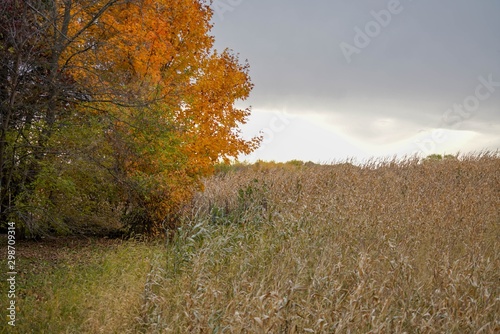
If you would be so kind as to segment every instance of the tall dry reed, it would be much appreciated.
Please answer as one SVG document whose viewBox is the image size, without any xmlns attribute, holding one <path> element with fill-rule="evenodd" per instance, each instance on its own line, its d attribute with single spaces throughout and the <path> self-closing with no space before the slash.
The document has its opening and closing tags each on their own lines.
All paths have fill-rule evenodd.
<svg viewBox="0 0 500 334">
<path fill-rule="evenodd" d="M 185 215 L 192 226 L 180 231 L 168 248 L 166 264 L 157 280 L 154 311 L 156 317 L 142 323 L 142 329 L 148 332 L 247 333 L 443 333 L 491 333 L 500 331 L 500 159 L 498 154 L 484 153 L 479 155 L 424 161 L 412 158 L 400 160 L 372 161 L 360 166 L 350 164 L 285 166 L 263 168 L 247 167 L 217 175 L 206 181 L 205 191 L 197 196 Z"/>
</svg>

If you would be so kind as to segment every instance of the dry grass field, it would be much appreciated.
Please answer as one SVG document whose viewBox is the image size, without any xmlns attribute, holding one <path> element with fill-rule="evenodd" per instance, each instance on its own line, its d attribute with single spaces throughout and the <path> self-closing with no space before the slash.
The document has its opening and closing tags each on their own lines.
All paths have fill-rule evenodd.
<svg viewBox="0 0 500 334">
<path fill-rule="evenodd" d="M 124 242 L 107 251 L 100 250 L 88 258 L 90 266 L 107 265 L 91 276 L 85 266 L 50 270 L 46 280 L 58 280 L 58 285 L 47 289 L 46 284 L 27 274 L 31 288 L 24 288 L 24 298 L 32 304 L 20 302 L 19 331 L 26 333 L 361 333 L 500 333 L 500 158 L 499 154 L 485 153 L 479 155 L 424 161 L 410 158 L 396 161 L 373 161 L 359 167 L 347 163 L 334 165 L 255 165 L 231 169 L 206 180 L 205 191 L 197 195 L 184 214 L 185 223 L 167 243 L 146 247 L 141 243 Z M 87 291 L 65 300 L 72 292 Z M 63 283 L 66 276 L 73 278 L 73 283 Z M 37 290 L 38 299 L 32 296 L 32 288 Z M 100 284 L 87 282 L 101 279 Z"/>
</svg>

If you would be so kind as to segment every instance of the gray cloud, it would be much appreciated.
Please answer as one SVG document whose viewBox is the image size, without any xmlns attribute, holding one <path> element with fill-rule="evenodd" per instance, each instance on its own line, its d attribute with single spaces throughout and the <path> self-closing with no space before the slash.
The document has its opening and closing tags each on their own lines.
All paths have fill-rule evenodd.
<svg viewBox="0 0 500 334">
<path fill-rule="evenodd" d="M 354 136 L 362 140 L 370 138 L 380 141 L 391 141 L 407 132 L 430 127 L 442 127 L 443 114 L 455 104 L 463 103 L 466 98 L 475 92 L 479 77 L 491 75 L 496 82 L 500 82 L 500 2 L 495 0 L 468 1 L 399 0 L 399 14 L 393 15 L 385 28 L 379 24 L 380 32 L 348 62 L 339 45 L 343 42 L 355 46 L 356 27 L 364 31 L 370 21 L 377 22 L 373 14 L 386 10 L 398 0 L 354 1 L 243 0 L 235 1 L 232 10 L 214 16 L 216 47 L 233 49 L 250 62 L 252 80 L 256 84 L 249 103 L 258 108 L 286 108 L 291 112 L 320 112 L 331 116 L 332 124 L 337 122 Z M 460 120 L 460 129 L 476 131 L 495 137 L 491 130 L 500 122 L 500 86 L 490 97 L 482 102 L 470 118 Z M 374 125 L 385 119 L 401 126 L 393 128 L 393 136 L 376 132 L 384 130 Z M 498 145 L 499 139 L 491 139 L 492 145 Z"/>
</svg>

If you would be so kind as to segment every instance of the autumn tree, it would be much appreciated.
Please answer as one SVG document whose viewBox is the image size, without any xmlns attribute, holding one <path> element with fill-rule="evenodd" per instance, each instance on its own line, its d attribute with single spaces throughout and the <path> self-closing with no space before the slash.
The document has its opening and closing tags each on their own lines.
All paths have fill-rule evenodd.
<svg viewBox="0 0 500 334">
<path fill-rule="evenodd" d="M 48 150 L 47 143 L 56 124 L 70 112 L 78 94 L 74 82 L 61 65 L 60 55 L 66 41 L 66 24 L 56 24 L 59 20 L 58 9 L 55 2 L 45 1 L 33 1 L 3 0 L 0 9 L 0 108 L 1 112 L 0 125 L 0 216 L 3 223 L 9 216 L 17 215 L 25 222 L 30 221 L 29 217 L 34 210 L 21 212 L 15 205 L 19 195 L 24 194 L 30 191 L 40 169 L 39 162 L 43 160 Z"/>
<path fill-rule="evenodd" d="M 2 104 L 2 220 L 15 219 L 33 234 L 49 229 L 73 233 L 83 231 L 93 222 L 105 221 L 107 225 L 117 226 L 121 224 L 145 232 L 160 231 L 176 224 L 176 212 L 201 185 L 201 178 L 211 173 L 214 164 L 251 151 L 258 145 L 259 138 L 248 141 L 241 138 L 237 127 L 246 120 L 250 111 L 234 108 L 234 101 L 247 98 L 252 87 L 247 64 L 240 64 L 238 58 L 227 50 L 219 53 L 212 48 L 214 40 L 210 33 L 212 12 L 208 3 L 196 0 L 66 1 L 45 0 L 36 2 L 9 0 L 10 7 L 2 13 L 1 52 L 2 97 L 2 101 L 15 101 Z M 36 110 L 36 117 L 18 116 L 19 123 L 9 121 L 11 115 L 26 110 Z M 26 36 L 12 34 L 12 26 L 18 26 L 21 21 Z M 22 74 L 26 89 L 15 83 L 16 73 Z M 21 38 L 23 43 L 10 42 L 12 38 Z M 28 56 L 18 62 L 12 60 Z"/>
</svg>

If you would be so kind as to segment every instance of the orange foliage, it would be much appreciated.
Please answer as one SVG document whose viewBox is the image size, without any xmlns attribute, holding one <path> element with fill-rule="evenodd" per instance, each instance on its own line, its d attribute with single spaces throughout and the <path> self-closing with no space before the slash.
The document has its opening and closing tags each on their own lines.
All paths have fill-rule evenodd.
<svg viewBox="0 0 500 334">
<path fill-rule="evenodd" d="M 210 35 L 212 11 L 206 3 L 196 0 L 141 0 L 120 2 L 98 1 L 76 1 L 71 9 L 72 21 L 68 35 L 74 40 L 62 61 L 70 61 L 73 76 L 93 92 L 92 108 L 96 109 L 96 101 L 102 100 L 97 109 L 113 119 L 112 125 L 106 134 L 116 151 L 117 161 L 125 176 L 142 187 L 141 204 L 146 206 L 150 220 L 160 222 L 181 204 L 191 197 L 193 189 L 201 186 L 200 179 L 213 171 L 214 164 L 251 151 L 258 146 L 259 138 L 248 141 L 241 139 L 238 126 L 246 121 L 250 110 L 234 108 L 234 101 L 248 97 L 252 87 L 248 73 L 248 64 L 240 64 L 238 58 L 227 50 L 220 52 L 213 51 L 214 38 Z M 95 13 L 111 3 L 108 9 L 87 29 L 80 33 Z"/>
</svg>

